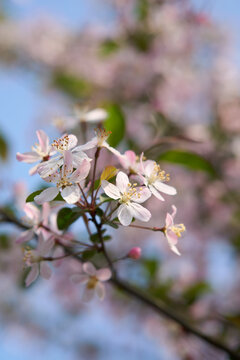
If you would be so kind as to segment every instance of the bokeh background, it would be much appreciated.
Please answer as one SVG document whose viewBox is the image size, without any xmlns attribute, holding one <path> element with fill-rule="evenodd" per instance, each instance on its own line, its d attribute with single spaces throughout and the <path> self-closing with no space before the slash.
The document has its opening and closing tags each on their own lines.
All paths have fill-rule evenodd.
<svg viewBox="0 0 240 360">
<path fill-rule="evenodd" d="M 1 168 L 0 191 L 1 206 L 10 207 L 21 218 L 23 202 L 27 195 L 41 186 L 40 178 L 28 176 L 28 165 L 16 162 L 15 153 L 27 151 L 36 140 L 35 130 L 42 128 L 54 139 L 65 129 L 55 129 L 52 118 L 70 114 L 74 104 L 105 107 L 110 113 L 113 128 L 112 143 L 122 151 L 130 148 L 160 162 L 171 173 L 171 182 L 179 191 L 174 203 L 178 208 L 177 220 L 186 224 L 187 233 L 180 241 L 181 258 L 170 252 L 164 239 L 157 233 L 138 232 L 132 229 L 121 230 L 108 247 L 112 254 L 124 253 L 132 246 L 141 246 L 143 250 L 142 260 L 118 265 L 121 276 L 187 316 L 205 332 L 236 348 L 240 346 L 239 258 L 240 242 L 239 178 L 240 168 L 240 3 L 236 1 L 213 0 L 209 1 L 107 0 L 70 1 L 6 0 L 0 4 L 0 142 Z M 22 284 L 21 250 L 13 243 L 19 229 L 0 223 L 0 358 L 4 360 L 39 359 L 161 359 L 228 359 L 227 355 L 184 332 L 175 324 L 158 316 L 150 310 L 108 287 L 108 298 L 102 303 L 81 304 L 78 291 L 67 279 L 69 268 L 67 264 L 58 269 L 50 281 L 41 280 L 26 290 Z M 171 210 L 172 198 L 162 204 L 155 200 L 151 205 L 153 214 L 152 225 L 163 225 L 165 211 Z M 76 227 L 79 237 L 82 232 Z"/>
</svg>

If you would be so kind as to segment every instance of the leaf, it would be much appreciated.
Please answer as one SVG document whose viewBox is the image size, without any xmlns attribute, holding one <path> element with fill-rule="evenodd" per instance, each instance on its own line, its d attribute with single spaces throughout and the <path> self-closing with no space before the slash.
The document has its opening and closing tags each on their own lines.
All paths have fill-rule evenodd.
<svg viewBox="0 0 240 360">
<path fill-rule="evenodd" d="M 10 243 L 11 245 L 9 237 L 5 234 L 0 234 L 0 246 L 1 250 L 6 250 L 10 248 L 11 247 Z"/>
<path fill-rule="evenodd" d="M 96 251 L 94 250 L 87 250 L 83 252 L 82 255 L 82 259 L 86 261 L 87 260 L 91 259 L 96 253 Z"/>
<path fill-rule="evenodd" d="M 59 230 L 65 230 L 81 216 L 81 213 L 77 213 L 72 211 L 72 209 L 68 208 L 63 208 L 58 212 L 57 219 L 57 223 Z"/>
<path fill-rule="evenodd" d="M 98 233 L 94 233 L 90 236 L 90 240 L 94 243 L 96 243 L 100 241 L 99 238 L 99 234 Z"/>
<path fill-rule="evenodd" d="M 100 202 L 101 203 L 97 205 L 103 204 L 103 203 L 112 201 L 113 199 L 109 197 L 105 194 L 103 194 L 105 193 L 101 194 L 99 198 Z"/>
<path fill-rule="evenodd" d="M 71 74 L 63 72 L 56 72 L 53 76 L 52 83 L 54 86 L 68 95 L 78 100 L 79 100 L 80 97 L 85 97 L 90 95 L 92 90 L 92 88 L 91 84 L 84 79 L 83 78 L 79 78 Z"/>
<path fill-rule="evenodd" d="M 115 40 L 111 39 L 107 39 L 101 44 L 100 49 L 100 55 L 104 56 L 108 56 L 118 51 L 119 49 L 119 45 Z"/>
<path fill-rule="evenodd" d="M 104 123 L 104 126 L 107 130 L 112 132 L 111 136 L 109 137 L 108 142 L 110 146 L 115 147 L 120 143 L 123 138 L 125 134 L 125 120 L 124 115 L 119 105 L 115 104 L 111 104 L 105 107 L 105 108 L 108 113 L 108 116 Z"/>
<path fill-rule="evenodd" d="M 116 223 L 115 223 L 111 221 L 107 220 L 106 219 L 105 224 L 110 226 L 116 229 L 119 227 Z"/>
<path fill-rule="evenodd" d="M 114 177 L 117 173 L 118 169 L 117 169 L 113 166 L 107 166 L 103 171 L 100 178 L 100 183 L 104 180 L 108 180 Z"/>
<path fill-rule="evenodd" d="M 149 5 L 148 0 L 138 0 L 136 4 L 136 13 L 138 20 L 142 21 L 146 19 L 148 15 L 149 11 Z"/>
<path fill-rule="evenodd" d="M 8 153 L 8 145 L 5 139 L 1 133 L 0 136 L 0 158 L 4 161 L 8 160 L 7 159 Z"/>
<path fill-rule="evenodd" d="M 211 288 L 209 284 L 206 282 L 202 281 L 192 285 L 184 291 L 183 296 L 183 297 L 189 306 L 190 305 L 196 301 L 199 298 L 205 294 L 211 292 Z"/>
<path fill-rule="evenodd" d="M 206 159 L 200 155 L 197 154 L 192 152 L 180 150 L 170 150 L 160 155 L 157 160 L 182 165 L 189 169 L 189 170 L 198 171 L 202 171 L 208 173 L 211 177 L 215 177 L 217 176 L 216 171 L 211 163 Z"/>
<path fill-rule="evenodd" d="M 156 259 L 143 259 L 143 263 L 144 267 L 148 274 L 150 278 L 150 279 L 155 278 L 156 275 L 158 270 L 159 265 L 159 261 Z"/>
</svg>

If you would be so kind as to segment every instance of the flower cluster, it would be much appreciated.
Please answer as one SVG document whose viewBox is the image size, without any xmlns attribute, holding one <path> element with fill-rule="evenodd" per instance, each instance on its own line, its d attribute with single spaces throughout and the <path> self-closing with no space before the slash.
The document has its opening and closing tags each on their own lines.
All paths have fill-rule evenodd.
<svg viewBox="0 0 240 360">
<path fill-rule="evenodd" d="M 31 268 L 26 280 L 26 286 L 30 285 L 40 274 L 44 278 L 49 278 L 51 274 L 51 269 L 48 264 L 51 260 L 55 262 L 73 256 L 84 261 L 84 253 L 86 249 L 95 252 L 103 252 L 109 268 L 101 268 L 97 270 L 93 264 L 89 262 L 83 263 L 82 268 L 83 273 L 72 274 L 72 282 L 86 284 L 83 296 L 84 301 L 92 298 L 95 290 L 100 299 L 104 298 L 105 290 L 102 282 L 109 280 L 114 273 L 113 263 L 107 254 L 104 242 L 108 237 L 103 235 L 106 230 L 102 226 L 130 226 L 162 232 L 166 237 L 172 251 L 179 255 L 179 251 L 176 246 L 179 238 L 185 229 L 184 224 L 174 225 L 173 220 L 177 211 L 174 205 L 172 214 L 167 213 L 165 225 L 158 228 L 132 224 L 136 220 L 147 222 L 151 219 L 151 213 L 144 204 L 153 196 L 161 201 L 165 201 L 163 195 L 173 195 L 177 193 L 176 189 L 168 184 L 170 177 L 155 161 L 147 159 L 142 153 L 139 157 L 130 149 L 123 154 L 108 144 L 108 138 L 111 133 L 100 127 L 96 131 L 96 136 L 84 144 L 78 145 L 78 138 L 73 134 L 64 134 L 50 144 L 48 136 L 41 130 L 37 131 L 39 142 L 31 153 L 17 154 L 17 160 L 26 162 L 40 161 L 30 173 L 38 173 L 46 185 L 45 189 L 39 191 L 29 199 L 37 204 L 25 203 L 24 210 L 26 214 L 25 223 L 30 228 L 21 234 L 16 242 L 23 243 L 38 238 L 36 249 L 26 249 L 24 259 L 26 266 Z M 98 240 L 92 245 L 75 240 L 59 230 L 66 228 L 80 217 L 82 217 L 92 241 L 94 237 L 89 226 L 90 222 L 96 226 Z M 98 160 L 103 147 L 114 156 L 120 168 L 116 168 L 110 165 L 103 167 L 102 162 Z M 99 116 L 99 121 L 104 119 L 105 114 L 104 110 L 98 109 L 88 112 L 78 112 L 78 116 L 83 120 L 91 122 Z M 57 215 L 59 228 L 51 225 L 50 219 L 52 215 L 51 204 L 57 200 L 61 202 L 60 210 Z M 136 260 L 141 257 L 142 248 L 136 247 L 131 249 L 125 257 Z M 59 246 L 62 250 L 62 256 L 56 256 L 56 250 Z M 76 253 L 74 245 L 76 245 L 84 248 Z M 72 206 L 65 208 L 61 208 L 64 203 Z M 67 221 L 68 226 L 60 225 Z M 95 156 L 91 155 L 95 149 Z"/>
</svg>

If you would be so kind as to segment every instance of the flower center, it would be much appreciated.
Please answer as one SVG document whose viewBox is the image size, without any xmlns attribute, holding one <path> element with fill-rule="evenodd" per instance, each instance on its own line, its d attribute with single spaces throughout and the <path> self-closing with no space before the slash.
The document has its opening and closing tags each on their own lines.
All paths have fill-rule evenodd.
<svg viewBox="0 0 240 360">
<path fill-rule="evenodd" d="M 123 193 L 120 201 L 121 203 L 125 203 L 126 204 L 130 202 L 131 198 L 135 195 L 137 195 L 138 198 L 140 198 L 140 193 L 138 193 L 138 189 L 136 188 L 137 184 L 138 183 L 130 184 L 129 182 L 128 186 L 128 190 Z M 139 189 L 142 190 L 142 188 Z"/>
<path fill-rule="evenodd" d="M 110 136 L 111 132 L 101 128 L 97 128 L 99 129 L 95 129 L 96 134 L 98 141 L 98 145 L 100 148 L 103 144 L 105 140 L 106 141 L 109 136 Z"/>
<path fill-rule="evenodd" d="M 88 283 L 87 284 L 87 288 L 90 289 L 94 289 L 96 286 L 98 282 L 98 278 L 97 280 L 96 276 L 91 276 L 89 279 Z"/>
<path fill-rule="evenodd" d="M 169 228 L 179 237 L 183 236 L 182 235 L 182 231 L 183 233 L 186 229 L 184 225 L 185 224 L 176 224 L 178 225 L 174 225 Z"/>
<path fill-rule="evenodd" d="M 53 141 L 52 146 L 52 147 L 56 148 L 57 151 L 61 152 L 67 150 L 68 150 L 69 144 L 69 137 L 68 135 L 64 135 L 64 136 L 58 139 Z"/>
<path fill-rule="evenodd" d="M 43 152 L 40 146 L 40 144 L 36 143 L 35 142 L 35 146 L 32 146 L 32 151 L 36 152 L 37 154 L 43 158 L 43 160 L 47 157 L 49 156 L 48 153 Z"/>
<path fill-rule="evenodd" d="M 64 189 L 65 187 L 73 185 L 73 183 L 68 180 L 67 177 L 66 178 L 65 176 L 61 178 L 56 184 L 57 187 L 60 188 Z"/>
<path fill-rule="evenodd" d="M 168 182 L 170 179 L 170 175 L 168 174 L 163 170 L 161 170 L 160 165 L 155 164 L 154 168 L 151 174 L 148 178 L 148 184 L 151 184 L 158 180 Z"/>
<path fill-rule="evenodd" d="M 33 252 L 30 248 L 26 248 L 24 255 L 23 260 L 25 264 L 25 265 L 30 266 L 34 265 L 32 264 L 38 262 L 42 261 L 41 260 L 41 257 L 37 256 L 34 256 Z"/>
</svg>

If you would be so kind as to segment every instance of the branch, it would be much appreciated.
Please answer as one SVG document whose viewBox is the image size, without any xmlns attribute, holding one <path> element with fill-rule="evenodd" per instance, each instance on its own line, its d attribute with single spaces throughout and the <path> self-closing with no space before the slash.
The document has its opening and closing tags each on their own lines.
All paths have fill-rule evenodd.
<svg viewBox="0 0 240 360">
<path fill-rule="evenodd" d="M 144 293 L 140 290 L 133 286 L 115 277 L 110 280 L 113 285 L 127 293 L 128 295 L 132 296 L 143 303 L 147 305 L 158 313 L 174 321 L 180 325 L 185 331 L 203 340 L 209 344 L 222 351 L 228 354 L 231 358 L 231 360 L 240 360 L 240 354 L 238 354 L 233 350 L 229 348 L 214 338 L 207 335 L 200 331 L 190 324 L 162 302 L 157 301 Z"/>
<path fill-rule="evenodd" d="M 113 278 L 109 280 L 113 285 L 123 291 L 127 294 L 135 298 L 143 303 L 147 305 L 154 310 L 159 314 L 164 316 L 172 320 L 178 324 L 187 332 L 201 339 L 216 348 L 228 354 L 231 358 L 231 360 L 240 360 L 240 355 L 226 345 L 214 338 L 205 334 L 193 326 L 185 319 L 180 316 L 162 302 L 156 300 L 147 295 L 143 292 L 135 287 L 123 281 L 116 277 L 114 269 L 113 270 Z M 23 229 L 28 229 L 28 227 L 23 224 L 15 218 L 7 213 L 2 209 L 0 209 L 1 221 L 6 222 L 12 223 Z M 102 240 L 101 225 L 97 221 L 94 214 L 92 214 L 93 221 L 97 229 L 101 242 L 103 246 L 103 251 L 107 261 L 112 270 L 112 262 L 108 256 L 105 248 L 103 238 Z M 75 254 L 71 254 L 80 261 L 81 259 Z"/>
</svg>

